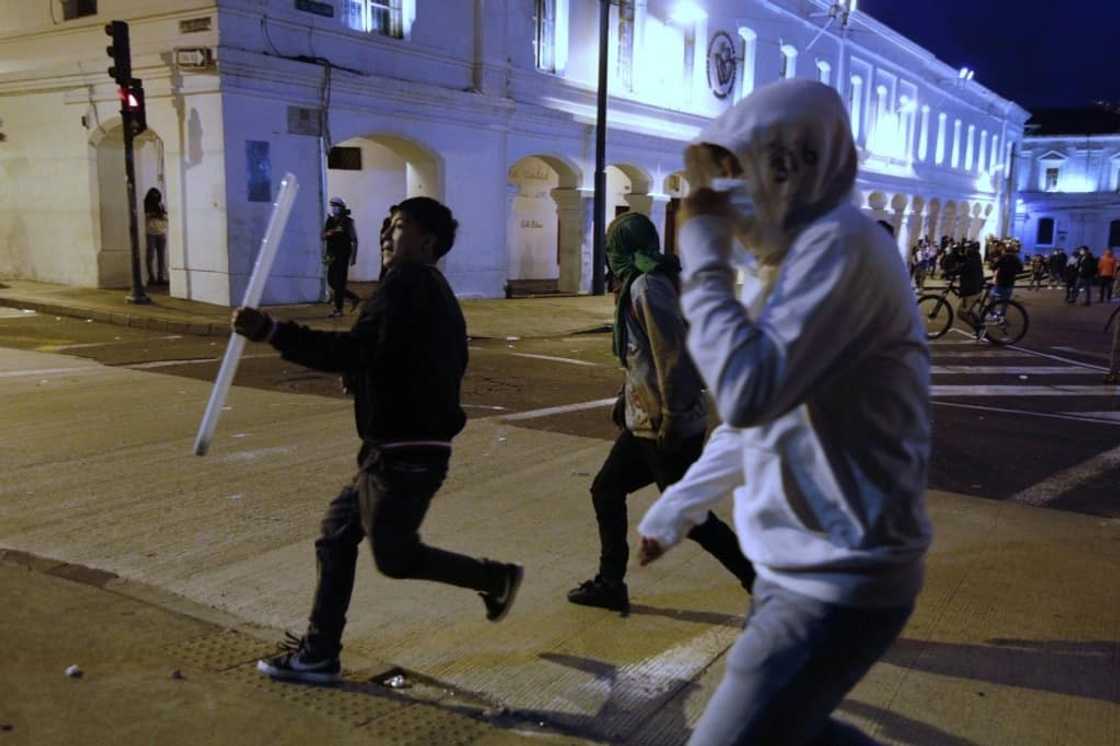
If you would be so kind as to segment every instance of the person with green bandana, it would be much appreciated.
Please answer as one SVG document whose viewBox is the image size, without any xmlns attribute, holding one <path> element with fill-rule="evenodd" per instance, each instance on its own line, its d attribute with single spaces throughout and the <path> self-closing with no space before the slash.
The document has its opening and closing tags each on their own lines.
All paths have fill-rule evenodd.
<svg viewBox="0 0 1120 746">
<path fill-rule="evenodd" d="M 703 384 L 686 350 L 686 328 L 679 304 L 679 262 L 661 252 L 658 231 L 646 215 L 628 211 L 614 220 L 607 229 L 606 254 L 616 298 L 616 315 L 613 333 L 614 350 L 625 372 L 625 382 L 611 416 L 621 431 L 607 459 L 592 483 L 591 494 L 601 541 L 599 572 L 568 593 L 569 602 L 629 613 L 629 593 L 624 581 L 629 556 L 626 496 L 655 482 L 661 490 L 678 481 L 703 451 L 707 421 L 707 409 Z M 726 567 L 748 591 L 754 579 L 754 569 L 742 553 L 734 530 L 709 511 L 706 519 L 687 534 Z"/>
</svg>

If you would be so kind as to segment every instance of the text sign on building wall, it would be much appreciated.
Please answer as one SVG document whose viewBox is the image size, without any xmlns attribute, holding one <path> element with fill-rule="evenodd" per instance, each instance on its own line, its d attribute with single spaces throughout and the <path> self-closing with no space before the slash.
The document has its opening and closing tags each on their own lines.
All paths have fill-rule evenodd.
<svg viewBox="0 0 1120 746">
<path fill-rule="evenodd" d="M 326 17 L 333 17 L 335 10 L 332 4 L 325 2 L 321 2 L 314 0 L 295 0 L 295 7 L 299 10 Z"/>
<path fill-rule="evenodd" d="M 733 40 L 729 34 L 719 30 L 712 37 L 709 44 L 707 58 L 707 75 L 710 88 L 713 94 L 720 99 L 726 98 L 732 91 L 735 81 L 738 61 Z"/>
</svg>

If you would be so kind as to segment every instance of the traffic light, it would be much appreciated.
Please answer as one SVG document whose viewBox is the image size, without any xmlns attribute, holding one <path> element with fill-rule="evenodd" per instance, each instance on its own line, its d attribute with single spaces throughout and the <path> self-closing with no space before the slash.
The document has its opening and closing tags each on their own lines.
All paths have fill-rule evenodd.
<svg viewBox="0 0 1120 746">
<path fill-rule="evenodd" d="M 112 38 L 112 45 L 106 47 L 106 52 L 112 58 L 114 65 L 108 69 L 108 74 L 121 86 L 128 86 L 131 79 L 131 64 L 129 34 L 129 28 L 127 23 L 122 21 L 113 21 L 105 26 L 105 33 Z"/>
<path fill-rule="evenodd" d="M 131 79 L 128 86 L 118 88 L 118 94 L 121 100 L 122 112 L 126 114 L 126 121 L 131 130 L 133 136 L 139 135 L 147 129 L 144 91 L 141 79 Z"/>
</svg>

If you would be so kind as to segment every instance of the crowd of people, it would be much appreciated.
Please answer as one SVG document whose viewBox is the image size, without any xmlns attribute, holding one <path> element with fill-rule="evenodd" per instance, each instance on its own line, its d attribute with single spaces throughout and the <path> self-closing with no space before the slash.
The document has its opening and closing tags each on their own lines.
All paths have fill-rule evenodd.
<svg viewBox="0 0 1120 746">
<path fill-rule="evenodd" d="M 928 279 L 947 279 L 959 276 L 965 266 L 986 265 L 993 274 L 993 297 L 1009 297 L 1017 281 L 1028 281 L 1027 287 L 1033 291 L 1049 288 L 1065 288 L 1065 302 L 1091 305 L 1095 289 L 1098 303 L 1111 302 L 1114 297 L 1120 299 L 1117 272 L 1117 258 L 1113 249 L 1107 248 L 1097 257 L 1086 244 L 1069 253 L 1059 247 L 1048 254 L 1038 253 L 1024 258 L 1021 245 L 1017 239 L 988 237 L 982 256 L 980 242 L 972 240 L 956 240 L 944 235 L 938 243 L 923 236 L 911 249 L 909 267 L 913 285 L 918 291 L 923 290 Z"/>
</svg>

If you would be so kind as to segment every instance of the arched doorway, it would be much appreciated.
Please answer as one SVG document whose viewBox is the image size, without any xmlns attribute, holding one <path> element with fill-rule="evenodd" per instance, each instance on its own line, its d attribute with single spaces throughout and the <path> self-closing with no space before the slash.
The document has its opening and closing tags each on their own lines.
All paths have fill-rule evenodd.
<svg viewBox="0 0 1120 746">
<path fill-rule="evenodd" d="M 326 199 L 337 196 L 345 201 L 355 223 L 359 244 L 357 260 L 348 277 L 356 281 L 374 281 L 380 276 L 381 262 L 379 247 L 379 230 L 389 207 L 411 197 L 424 196 L 442 199 L 442 173 L 438 157 L 426 148 L 410 140 L 391 135 L 373 134 L 348 139 L 331 148 L 328 158 Z"/>
<path fill-rule="evenodd" d="M 678 255 L 677 240 L 677 217 L 682 199 L 688 194 L 689 186 L 683 172 L 676 172 L 666 177 L 663 189 L 664 194 L 668 196 L 665 211 L 663 239 L 663 249 L 666 254 Z"/>
<path fill-rule="evenodd" d="M 123 288 L 131 286 L 131 248 L 125 167 L 123 127 L 119 119 L 109 126 L 98 129 L 90 140 L 96 165 L 97 185 L 97 210 L 99 225 L 99 242 L 96 252 L 96 285 L 102 288 Z M 164 173 L 163 142 L 155 132 L 149 129 L 134 139 L 134 157 L 136 209 L 140 261 L 143 268 L 146 247 L 143 203 L 146 192 L 151 188 L 159 189 L 170 214 L 172 207 L 168 199 Z M 173 226 L 177 216 L 171 213 L 168 222 Z M 142 268 L 142 278 L 146 281 L 147 277 Z"/>
<path fill-rule="evenodd" d="M 580 175 L 574 167 L 561 158 L 544 154 L 523 156 L 508 169 L 507 206 L 507 297 L 561 292 L 574 293 L 581 289 L 585 249 L 586 220 L 590 217 L 587 196 L 579 189 Z"/>
<path fill-rule="evenodd" d="M 606 215 L 608 224 L 615 217 L 631 210 L 651 216 L 651 200 L 649 196 L 652 179 L 640 168 L 630 164 L 621 163 L 608 165 L 606 169 L 607 185 L 607 196 Z"/>
</svg>

